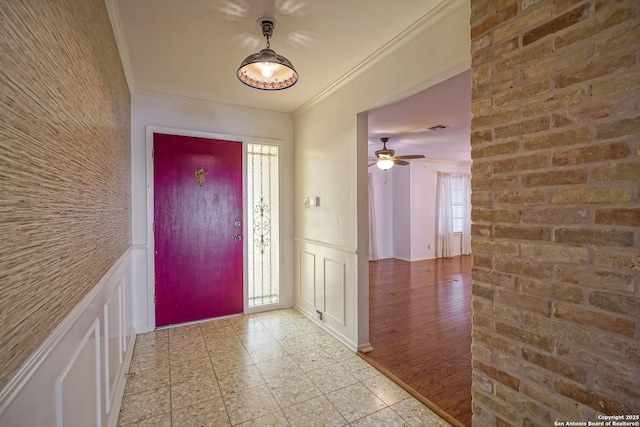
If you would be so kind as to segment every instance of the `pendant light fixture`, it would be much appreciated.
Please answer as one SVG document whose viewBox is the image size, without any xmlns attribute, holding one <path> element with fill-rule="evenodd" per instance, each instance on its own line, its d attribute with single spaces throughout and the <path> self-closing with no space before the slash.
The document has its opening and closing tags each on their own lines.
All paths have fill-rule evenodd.
<svg viewBox="0 0 640 427">
<path fill-rule="evenodd" d="M 257 53 L 248 56 L 242 63 L 237 71 L 237 76 L 240 81 L 246 85 L 253 88 L 265 90 L 280 90 L 288 88 L 294 85 L 298 79 L 298 75 L 292 63 L 286 58 L 278 54 L 270 48 L 270 39 L 276 26 L 275 20 L 268 18 L 261 18 L 258 22 L 267 41 L 266 48 Z"/>
</svg>

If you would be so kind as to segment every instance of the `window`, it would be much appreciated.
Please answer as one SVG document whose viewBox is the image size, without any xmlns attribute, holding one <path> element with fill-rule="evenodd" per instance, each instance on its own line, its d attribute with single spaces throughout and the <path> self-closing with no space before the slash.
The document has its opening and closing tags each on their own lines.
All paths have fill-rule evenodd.
<svg viewBox="0 0 640 427">
<path fill-rule="evenodd" d="M 451 175 L 451 195 L 452 217 L 452 225 L 454 233 L 463 233 L 464 200 L 463 195 L 463 180 L 462 176 L 457 176 Z"/>
<path fill-rule="evenodd" d="M 247 171 L 248 233 L 251 239 L 248 243 L 248 307 L 279 303 L 279 212 L 278 171 L 278 146 L 248 144 L 247 165 Z"/>
</svg>

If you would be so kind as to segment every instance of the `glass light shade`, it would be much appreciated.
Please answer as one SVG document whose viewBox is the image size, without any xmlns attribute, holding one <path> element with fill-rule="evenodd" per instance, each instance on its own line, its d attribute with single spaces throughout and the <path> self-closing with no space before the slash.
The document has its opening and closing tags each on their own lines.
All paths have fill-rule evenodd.
<svg viewBox="0 0 640 427">
<path fill-rule="evenodd" d="M 266 48 L 257 53 L 248 56 L 242 63 L 237 72 L 237 76 L 240 81 L 248 86 L 259 89 L 266 90 L 278 90 L 285 89 L 294 85 L 298 79 L 298 74 L 289 60 L 273 51 L 272 49 Z"/>
<path fill-rule="evenodd" d="M 387 170 L 394 166 L 394 161 L 390 159 L 379 159 L 376 164 L 377 167 L 382 170 Z"/>
</svg>

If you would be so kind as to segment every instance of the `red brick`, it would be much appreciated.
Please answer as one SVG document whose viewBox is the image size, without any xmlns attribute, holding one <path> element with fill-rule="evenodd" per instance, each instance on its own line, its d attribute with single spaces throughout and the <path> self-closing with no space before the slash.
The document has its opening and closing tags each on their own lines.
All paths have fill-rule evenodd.
<svg viewBox="0 0 640 427">
<path fill-rule="evenodd" d="M 635 17 L 635 7 L 620 8 L 607 16 L 601 17 L 599 13 L 596 13 L 597 19 L 586 21 L 569 30 L 563 34 L 556 37 L 554 41 L 554 46 L 558 49 L 567 46 L 575 44 L 591 37 L 598 36 L 603 32 L 611 28 Z"/>
<path fill-rule="evenodd" d="M 556 18 L 546 22 L 534 29 L 529 31 L 523 35 L 523 46 L 526 46 L 539 40 L 547 36 L 555 33 L 573 25 L 585 19 L 589 16 L 589 9 L 587 4 L 572 10 Z"/>
<path fill-rule="evenodd" d="M 591 62 L 579 68 L 573 70 L 560 73 L 555 77 L 555 87 L 562 88 L 593 79 L 606 76 L 612 74 L 625 68 L 635 65 L 635 55 L 624 55 L 619 57 L 602 59 L 596 62 Z"/>
<path fill-rule="evenodd" d="M 631 274 L 613 270 L 603 269 L 588 265 L 556 265 L 554 271 L 554 276 L 555 280 L 594 288 L 607 289 L 632 293 L 634 288 Z"/>
<path fill-rule="evenodd" d="M 493 257 L 479 254 L 472 254 L 472 258 L 473 266 L 477 267 L 490 268 L 492 267 L 492 261 Z"/>
<path fill-rule="evenodd" d="M 519 46 L 519 41 L 517 37 L 498 41 L 491 40 L 489 44 L 482 43 L 474 44 L 472 46 L 472 62 L 477 63 L 488 63 L 501 58 L 513 51 L 517 50 Z M 479 43 L 482 39 L 476 39 Z"/>
<path fill-rule="evenodd" d="M 519 103 L 523 100 L 533 96 L 546 93 L 550 90 L 550 81 L 547 77 L 541 80 L 532 82 L 520 87 L 514 88 L 504 93 L 499 95 L 494 98 L 494 105 L 498 107 L 512 103 Z"/>
<path fill-rule="evenodd" d="M 479 361 L 473 361 L 473 369 L 483 373 L 489 377 L 515 390 L 519 389 L 520 382 L 518 378 L 501 370 L 495 368 L 491 366 L 485 364 Z"/>
<path fill-rule="evenodd" d="M 640 181 L 640 162 L 626 163 L 616 162 L 594 168 L 593 173 L 593 178 L 595 182 L 622 181 Z"/>
<path fill-rule="evenodd" d="M 630 413 L 634 412 L 633 409 L 617 402 L 611 399 L 597 394 L 591 391 L 585 389 L 580 385 L 578 385 L 561 380 L 556 380 L 554 384 L 554 389 L 558 393 L 590 407 L 597 411 L 608 415 L 612 415 Z"/>
<path fill-rule="evenodd" d="M 472 288 L 472 295 L 476 297 L 483 298 L 489 300 L 493 300 L 493 291 L 490 287 L 481 285 L 477 283 L 473 283 Z"/>
<path fill-rule="evenodd" d="M 561 170 L 556 170 L 526 174 L 522 178 L 522 182 L 523 186 L 528 187 L 550 186 L 557 185 L 583 184 L 587 182 L 588 174 L 586 169 L 563 169 Z"/>
<path fill-rule="evenodd" d="M 575 129 L 574 128 L 553 133 L 533 136 L 525 135 L 523 143 L 523 148 L 526 150 L 534 150 L 559 147 L 585 143 L 590 141 L 591 137 L 588 129 L 583 127 Z"/>
<path fill-rule="evenodd" d="M 503 418 L 496 417 L 495 422 L 495 427 L 514 427 L 514 424 L 512 424 L 502 419 Z"/>
<path fill-rule="evenodd" d="M 490 130 L 474 130 L 471 134 L 471 144 L 472 146 L 480 144 L 483 144 L 487 142 L 491 142 L 492 140 L 492 131 Z"/>
<path fill-rule="evenodd" d="M 610 208 L 608 209 L 597 209 L 595 212 L 595 224 L 603 224 L 627 226 L 640 226 L 640 208 Z"/>
<path fill-rule="evenodd" d="M 501 173 L 528 170 L 544 168 L 549 164 L 549 154 L 533 154 L 535 155 L 530 155 L 501 159 L 493 162 L 493 173 L 499 174 Z"/>
<path fill-rule="evenodd" d="M 566 378 L 579 382 L 584 383 L 586 380 L 588 372 L 586 369 L 579 366 L 575 366 L 569 363 L 548 355 L 542 354 L 524 347 L 521 351 L 522 356 L 525 361 L 532 363 L 544 369 L 548 370 Z"/>
<path fill-rule="evenodd" d="M 627 118 L 603 124 L 596 126 L 596 131 L 598 139 L 609 139 L 627 135 L 635 135 L 640 134 L 640 116 L 632 118 Z"/>
<path fill-rule="evenodd" d="M 550 315 L 550 305 L 549 300 L 542 298 L 523 294 L 519 292 L 507 289 L 498 289 L 494 295 L 494 301 L 512 307 L 525 311 L 536 312 L 545 315 Z"/>
<path fill-rule="evenodd" d="M 508 190 L 513 189 L 516 185 L 517 180 L 517 176 L 513 175 L 514 176 L 505 176 L 497 178 L 476 179 L 472 180 L 472 193 L 476 191 L 489 190 Z"/>
<path fill-rule="evenodd" d="M 519 150 L 519 143 L 516 141 L 512 141 L 507 143 L 495 144 L 473 150 L 472 158 L 475 159 L 486 157 L 490 157 L 513 153 Z"/>
<path fill-rule="evenodd" d="M 604 333 L 595 333 L 594 346 L 600 350 L 616 357 L 620 360 L 624 362 L 635 360 L 636 361 L 640 361 L 640 340 L 632 338 L 626 338 Z"/>
<path fill-rule="evenodd" d="M 506 226 L 498 225 L 495 228 L 495 237 L 498 238 L 516 239 L 533 240 L 549 240 L 551 235 L 550 229 L 541 227 Z"/>
<path fill-rule="evenodd" d="M 518 123 L 494 128 L 494 135 L 496 139 L 501 139 L 530 134 L 543 131 L 549 129 L 549 121 L 548 117 L 540 117 L 532 119 L 526 120 Z"/>
<path fill-rule="evenodd" d="M 585 224 L 587 220 L 587 211 L 584 209 L 577 209 L 573 208 L 567 209 L 549 209 L 548 207 L 543 209 L 529 210 L 522 212 L 522 222 L 527 223 L 550 224 L 562 225 L 577 224 Z"/>
<path fill-rule="evenodd" d="M 538 278 L 551 278 L 551 267 L 548 265 L 530 260 L 524 260 L 526 259 L 501 257 L 496 259 L 494 262 L 496 270 L 507 273 L 516 274 Z"/>
<path fill-rule="evenodd" d="M 495 332 L 507 338 L 512 339 L 548 352 L 551 351 L 552 338 L 535 334 L 522 328 L 509 325 L 499 322 L 495 322 Z"/>
<path fill-rule="evenodd" d="M 484 209 L 472 208 L 472 218 L 473 222 L 518 222 L 520 217 L 520 212 L 512 210 Z"/>
<path fill-rule="evenodd" d="M 491 30 L 498 25 L 507 20 L 517 15 L 518 10 L 518 6 L 515 2 L 514 4 L 499 10 L 495 11 L 491 14 L 486 16 L 484 20 L 480 23 L 476 25 L 471 28 L 471 38 L 474 39 L 480 36 L 486 32 Z"/>
<path fill-rule="evenodd" d="M 554 232 L 554 241 L 561 243 L 584 244 L 588 244 L 614 246 L 625 246 L 629 247 L 633 245 L 633 232 L 613 229 L 604 230 L 594 229 L 557 228 Z"/>
<path fill-rule="evenodd" d="M 635 321 L 631 320 L 633 319 L 610 315 L 599 311 L 585 309 L 583 306 L 568 304 L 555 301 L 552 305 L 552 313 L 554 318 L 566 319 L 577 323 L 622 335 L 633 337 L 635 330 Z"/>
<path fill-rule="evenodd" d="M 640 272 L 640 252 L 631 248 L 627 250 L 605 247 L 593 247 L 591 253 L 591 263 L 594 265 L 631 271 Z"/>
<path fill-rule="evenodd" d="M 549 197 L 546 192 L 538 191 L 509 191 L 507 192 L 502 192 L 494 195 L 494 197 L 496 204 L 504 204 L 513 206 L 518 205 L 522 205 L 526 206 L 544 204 L 548 203 Z"/>
<path fill-rule="evenodd" d="M 494 271 L 475 270 L 473 273 L 473 280 L 500 287 L 515 288 L 514 279 L 511 275 L 498 273 Z M 491 299 L 493 299 L 493 292 L 491 295 Z"/>
<path fill-rule="evenodd" d="M 582 303 L 584 299 L 584 294 L 581 287 L 564 283 L 550 282 L 528 278 L 519 278 L 518 282 L 521 290 L 524 293 L 545 297 L 553 300 L 557 299 L 575 303 Z"/>
<path fill-rule="evenodd" d="M 623 295 L 609 292 L 591 292 L 589 296 L 589 303 L 593 306 L 609 311 L 629 316 L 636 318 L 640 318 L 640 299 L 639 297 L 626 294 Z"/>
<path fill-rule="evenodd" d="M 630 155 L 629 147 L 625 144 L 616 142 L 609 144 L 597 144 L 554 153 L 552 157 L 552 164 L 556 166 L 565 166 L 599 162 L 610 160 L 622 159 Z"/>
<path fill-rule="evenodd" d="M 516 355 L 516 350 L 515 346 L 511 343 L 507 341 L 491 335 L 482 332 L 478 330 L 474 329 L 472 332 L 472 337 L 474 342 L 478 341 L 479 342 L 486 344 L 495 351 L 499 351 L 506 354 L 512 355 Z"/>
<path fill-rule="evenodd" d="M 535 97 L 522 104 L 522 114 L 525 118 L 529 116 L 544 114 L 546 114 L 578 104 L 587 99 L 587 87 L 585 85 L 566 91 L 547 94 L 543 97 Z"/>
<path fill-rule="evenodd" d="M 500 384 L 496 384 L 495 395 L 503 401 L 508 403 L 513 411 L 517 414 L 519 418 L 526 414 L 535 415 L 535 417 L 541 420 L 547 426 L 551 426 L 551 417 L 549 412 L 543 405 L 520 392 L 515 391 Z"/>
</svg>

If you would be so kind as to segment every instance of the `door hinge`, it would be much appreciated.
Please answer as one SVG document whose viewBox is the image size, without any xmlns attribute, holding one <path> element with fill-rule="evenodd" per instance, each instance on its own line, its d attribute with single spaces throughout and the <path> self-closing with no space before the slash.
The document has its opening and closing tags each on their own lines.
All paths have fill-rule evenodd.
<svg viewBox="0 0 640 427">
<path fill-rule="evenodd" d="M 157 304 L 157 296 L 158 295 L 154 294 L 154 304 Z"/>
<path fill-rule="evenodd" d="M 155 232 L 155 222 L 153 222 L 152 225 L 152 231 Z"/>
<path fill-rule="evenodd" d="M 155 157 L 155 148 L 153 148 L 152 151 L 152 159 L 156 158 Z"/>
</svg>

